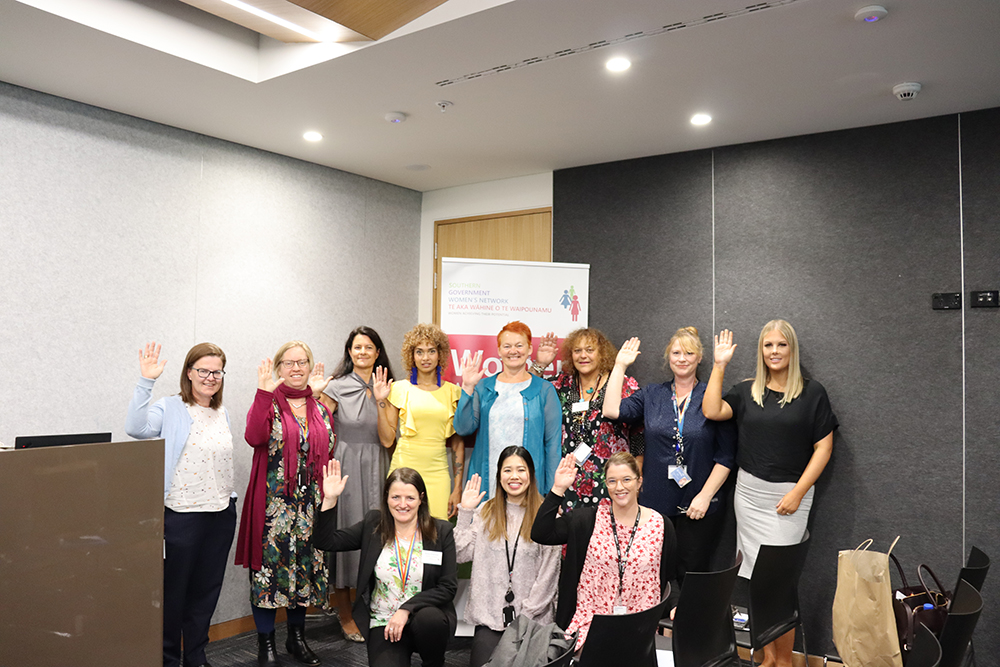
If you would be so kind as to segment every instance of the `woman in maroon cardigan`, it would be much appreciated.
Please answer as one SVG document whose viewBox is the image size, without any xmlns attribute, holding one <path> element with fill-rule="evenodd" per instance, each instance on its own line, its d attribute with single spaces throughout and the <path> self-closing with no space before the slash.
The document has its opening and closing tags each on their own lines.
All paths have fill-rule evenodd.
<svg viewBox="0 0 1000 667">
<path fill-rule="evenodd" d="M 288 631 L 286 649 L 300 663 L 317 666 L 321 662 L 305 642 L 304 629 L 306 610 L 309 605 L 328 608 L 327 571 L 324 554 L 310 545 L 314 515 L 321 501 L 320 492 L 323 468 L 332 456 L 334 444 L 332 417 L 327 408 L 312 397 L 326 385 L 322 364 L 314 364 L 311 349 L 302 341 L 290 341 L 280 347 L 274 358 L 275 380 L 270 359 L 263 361 L 258 368 L 258 390 L 247 417 L 245 439 L 254 449 L 249 485 L 245 497 L 235 561 L 250 569 L 250 596 L 258 637 L 258 664 L 263 667 L 278 667 L 274 628 L 277 608 L 287 607 Z"/>
</svg>

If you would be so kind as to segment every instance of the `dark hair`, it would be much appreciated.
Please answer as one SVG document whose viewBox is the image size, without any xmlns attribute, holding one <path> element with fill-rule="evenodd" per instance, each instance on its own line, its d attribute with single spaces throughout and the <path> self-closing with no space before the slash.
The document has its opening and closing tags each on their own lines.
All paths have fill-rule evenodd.
<svg viewBox="0 0 1000 667">
<path fill-rule="evenodd" d="M 350 332 L 344 346 L 344 356 L 333 375 L 336 379 L 353 373 L 354 365 L 350 353 L 355 338 L 360 335 L 369 338 L 379 352 L 373 366 L 386 368 L 389 382 L 394 380 L 394 375 L 381 338 L 375 330 L 366 326 L 358 326 Z"/>
<path fill-rule="evenodd" d="M 385 480 L 381 506 L 381 517 L 379 529 L 383 548 L 395 538 L 395 523 L 388 506 L 388 497 L 390 488 L 393 483 L 398 482 L 414 486 L 418 493 L 420 501 L 417 513 L 418 527 L 424 538 L 433 541 L 437 538 L 436 523 L 430 515 L 425 484 L 419 473 L 415 469 L 402 467 L 393 470 Z"/>
<path fill-rule="evenodd" d="M 192 405 L 196 403 L 193 395 L 192 384 L 188 376 L 188 370 L 192 368 L 197 361 L 206 356 L 220 357 L 224 370 L 227 358 L 221 348 L 214 344 L 205 342 L 198 344 L 191 348 L 187 354 L 181 373 L 180 382 L 180 395 L 185 404 Z M 224 386 L 224 378 L 219 381 L 219 390 L 211 397 L 209 407 L 216 410 L 221 406 Z"/>
<path fill-rule="evenodd" d="M 521 526 L 520 535 L 530 542 L 531 528 L 538 510 L 543 500 L 537 488 L 533 458 L 528 450 L 518 445 L 511 445 L 501 451 L 497 459 L 496 491 L 493 497 L 486 501 L 481 511 L 481 518 L 486 529 L 488 540 L 498 541 L 507 537 L 506 512 L 507 494 L 501 483 L 501 474 L 505 463 L 508 458 L 515 456 L 519 457 L 524 461 L 529 472 L 528 487 L 525 491 L 524 504 L 525 512 Z"/>
</svg>

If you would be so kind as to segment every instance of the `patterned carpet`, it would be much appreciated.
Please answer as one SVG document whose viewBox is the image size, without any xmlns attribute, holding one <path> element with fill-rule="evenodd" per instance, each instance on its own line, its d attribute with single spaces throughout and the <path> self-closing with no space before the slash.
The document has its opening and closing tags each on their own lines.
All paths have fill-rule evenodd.
<svg viewBox="0 0 1000 667">
<path fill-rule="evenodd" d="M 310 647 L 323 661 L 323 665 L 335 667 L 363 667 L 368 665 L 366 645 L 346 641 L 340 630 L 339 622 L 335 617 L 310 618 L 306 625 L 306 638 Z M 207 658 L 213 667 L 256 667 L 257 643 L 256 633 L 251 632 L 210 643 L 207 649 Z M 446 655 L 446 667 L 468 667 L 470 654 L 471 638 L 457 638 L 452 640 Z M 275 632 L 279 654 L 285 667 L 293 667 L 300 665 L 284 649 L 286 632 L 284 624 L 279 624 Z M 415 667 L 422 664 L 419 655 L 415 654 L 412 663 Z"/>
</svg>

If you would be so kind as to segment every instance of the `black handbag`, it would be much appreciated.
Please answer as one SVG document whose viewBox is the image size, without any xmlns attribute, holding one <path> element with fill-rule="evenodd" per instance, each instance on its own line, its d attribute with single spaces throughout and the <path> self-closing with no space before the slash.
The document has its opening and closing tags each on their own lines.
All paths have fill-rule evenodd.
<svg viewBox="0 0 1000 667">
<path fill-rule="evenodd" d="M 893 606 L 900 646 L 904 664 L 913 646 L 915 631 L 922 622 L 939 638 L 947 616 L 952 593 L 946 591 L 934 572 L 925 564 L 920 564 L 917 569 L 918 578 L 920 582 L 920 586 L 910 586 L 900 563 L 894 554 L 889 553 L 900 575 L 902 586 L 893 592 Z M 925 571 L 929 574 L 937 586 L 936 590 L 926 585 L 923 573 Z"/>
</svg>

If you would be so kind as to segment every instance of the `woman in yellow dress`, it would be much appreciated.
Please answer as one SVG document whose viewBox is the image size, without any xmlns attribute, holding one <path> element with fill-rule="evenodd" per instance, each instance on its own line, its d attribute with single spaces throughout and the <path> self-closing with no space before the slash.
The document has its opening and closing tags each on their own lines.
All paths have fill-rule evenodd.
<svg viewBox="0 0 1000 667">
<path fill-rule="evenodd" d="M 373 392 L 378 408 L 378 426 L 383 442 L 390 441 L 400 423 L 400 433 L 388 472 L 403 467 L 413 468 L 419 472 L 426 485 L 429 509 L 432 517 L 449 518 L 455 514 L 461 498 L 464 463 L 464 442 L 453 428 L 453 419 L 461 391 L 456 384 L 441 381 L 442 373 L 447 367 L 450 351 L 447 335 L 435 325 L 419 324 L 404 336 L 402 351 L 403 366 L 409 370 L 408 379 L 389 382 L 384 368 L 376 369 Z M 454 484 L 449 473 L 447 447 L 453 451 Z"/>
</svg>

